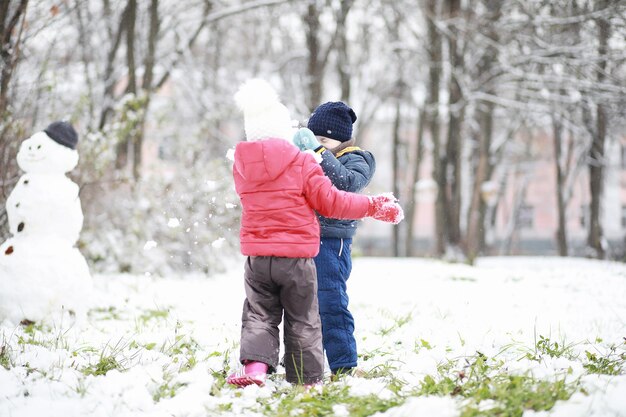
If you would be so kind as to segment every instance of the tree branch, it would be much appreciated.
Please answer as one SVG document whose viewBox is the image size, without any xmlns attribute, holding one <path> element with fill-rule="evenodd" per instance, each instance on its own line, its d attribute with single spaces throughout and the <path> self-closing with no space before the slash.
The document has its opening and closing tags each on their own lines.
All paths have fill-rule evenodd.
<svg viewBox="0 0 626 417">
<path fill-rule="evenodd" d="M 110 50 L 107 57 L 107 63 L 104 75 L 105 89 L 103 99 L 104 102 L 99 124 L 99 129 L 103 128 L 106 122 L 108 115 L 112 109 L 112 94 L 115 83 L 113 77 L 115 57 L 121 41 L 122 35 L 125 29 L 128 11 L 128 4 L 120 18 L 119 24 Z"/>
<path fill-rule="evenodd" d="M 200 34 L 208 24 L 255 9 L 265 7 L 274 6 L 290 2 L 293 0 L 258 0 L 256 1 L 251 1 L 238 6 L 229 7 L 214 13 L 207 13 L 200 24 L 196 29 L 186 45 L 186 49 L 192 48 Z M 170 64 L 170 68 L 165 72 L 156 84 L 155 87 L 157 89 L 161 88 L 169 78 L 172 70 L 183 56 L 186 51 L 182 48 L 178 48 L 175 56 Z M 212 4 L 208 3 L 207 12 L 210 10 Z"/>
</svg>

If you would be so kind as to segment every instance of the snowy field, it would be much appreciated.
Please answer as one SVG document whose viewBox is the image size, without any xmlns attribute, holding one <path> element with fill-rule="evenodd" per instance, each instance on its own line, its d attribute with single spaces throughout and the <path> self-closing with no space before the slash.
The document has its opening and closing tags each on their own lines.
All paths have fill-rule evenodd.
<svg viewBox="0 0 626 417">
<path fill-rule="evenodd" d="M 449 417 L 478 415 L 540 417 L 626 416 L 626 265 L 578 259 L 536 258 L 482 258 L 476 267 L 419 259 L 356 258 L 349 288 L 357 329 L 362 376 L 344 378 L 307 391 L 287 384 L 279 370 L 262 389 L 253 385 L 242 390 L 225 385 L 223 376 L 237 365 L 239 329 L 243 297 L 242 262 L 223 275 L 208 278 L 195 276 L 159 278 L 123 275 L 94 277 L 97 293 L 86 321 L 70 325 L 68 316 L 64 322 L 47 325 L 17 326 L 6 321 L 0 326 L 0 417 L 71 416 L 269 416 L 356 415 Z"/>
</svg>

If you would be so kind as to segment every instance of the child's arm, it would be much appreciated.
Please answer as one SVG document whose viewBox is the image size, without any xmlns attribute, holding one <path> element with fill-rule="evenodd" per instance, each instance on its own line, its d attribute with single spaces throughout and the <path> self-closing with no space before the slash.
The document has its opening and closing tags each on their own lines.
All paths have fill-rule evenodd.
<svg viewBox="0 0 626 417">
<path fill-rule="evenodd" d="M 315 210 L 323 216 L 338 219 L 360 219 L 366 216 L 371 202 L 367 196 L 341 191 L 333 186 L 329 178 L 325 176 L 321 167 L 314 161 L 312 157 L 307 157 L 307 163 L 304 168 L 303 172 L 304 178 L 304 194 L 309 205 Z"/>
<path fill-rule="evenodd" d="M 331 181 L 338 189 L 351 192 L 358 192 L 365 188 L 369 183 L 374 173 L 374 162 L 372 157 L 371 165 L 366 160 L 365 156 L 359 153 L 352 153 L 345 165 L 340 162 L 330 151 L 323 151 L 321 155 L 323 159 L 321 165 L 324 172 L 331 180 Z"/>
<path fill-rule="evenodd" d="M 341 191 L 334 187 L 328 178 L 324 174 L 321 168 L 310 156 L 306 161 L 303 171 L 304 175 L 304 193 L 309 205 L 323 216 L 338 219 L 360 219 L 364 217 L 372 217 L 379 220 L 396 224 L 403 219 L 403 210 L 392 195 L 382 195 L 372 197 Z"/>
</svg>

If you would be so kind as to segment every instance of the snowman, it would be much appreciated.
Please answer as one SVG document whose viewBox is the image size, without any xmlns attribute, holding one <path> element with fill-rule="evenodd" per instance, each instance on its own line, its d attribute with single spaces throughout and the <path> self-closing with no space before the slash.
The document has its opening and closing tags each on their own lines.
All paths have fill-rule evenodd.
<svg viewBox="0 0 626 417">
<path fill-rule="evenodd" d="M 17 155 L 18 165 L 24 172 L 6 202 L 6 207 L 11 237 L 0 246 L 0 321 L 7 319 L 15 323 L 39 322 L 46 320 L 55 320 L 65 311 L 81 316 L 85 313 L 92 285 L 89 270 L 84 258 L 75 246 L 82 227 L 83 217 L 79 196 L 79 187 L 65 175 L 77 165 L 79 157 L 76 150 L 77 134 L 68 122 L 54 122 L 44 130 L 23 141 Z"/>
</svg>

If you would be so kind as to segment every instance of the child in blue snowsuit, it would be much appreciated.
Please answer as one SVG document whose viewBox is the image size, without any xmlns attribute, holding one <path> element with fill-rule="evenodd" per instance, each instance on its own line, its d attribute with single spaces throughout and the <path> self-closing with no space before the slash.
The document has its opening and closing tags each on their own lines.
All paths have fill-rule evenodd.
<svg viewBox="0 0 626 417">
<path fill-rule="evenodd" d="M 322 324 L 323 344 L 331 371 L 334 375 L 351 372 L 357 365 L 357 348 L 354 333 L 354 319 L 348 308 L 347 282 L 352 268 L 351 251 L 352 239 L 356 232 L 358 221 L 329 219 L 318 214 L 321 227 L 321 241 L 320 252 L 314 259 L 317 271 L 319 308 Z M 294 142 L 303 150 L 313 150 L 322 157 L 321 167 L 336 188 L 345 191 L 357 193 L 364 189 L 370 182 L 375 171 L 375 159 L 371 153 L 355 146 L 355 140 L 352 136 L 352 126 L 357 118 L 353 110 L 342 102 L 328 102 L 317 107 L 309 119 L 307 129 L 301 129 L 294 138 Z"/>
</svg>

